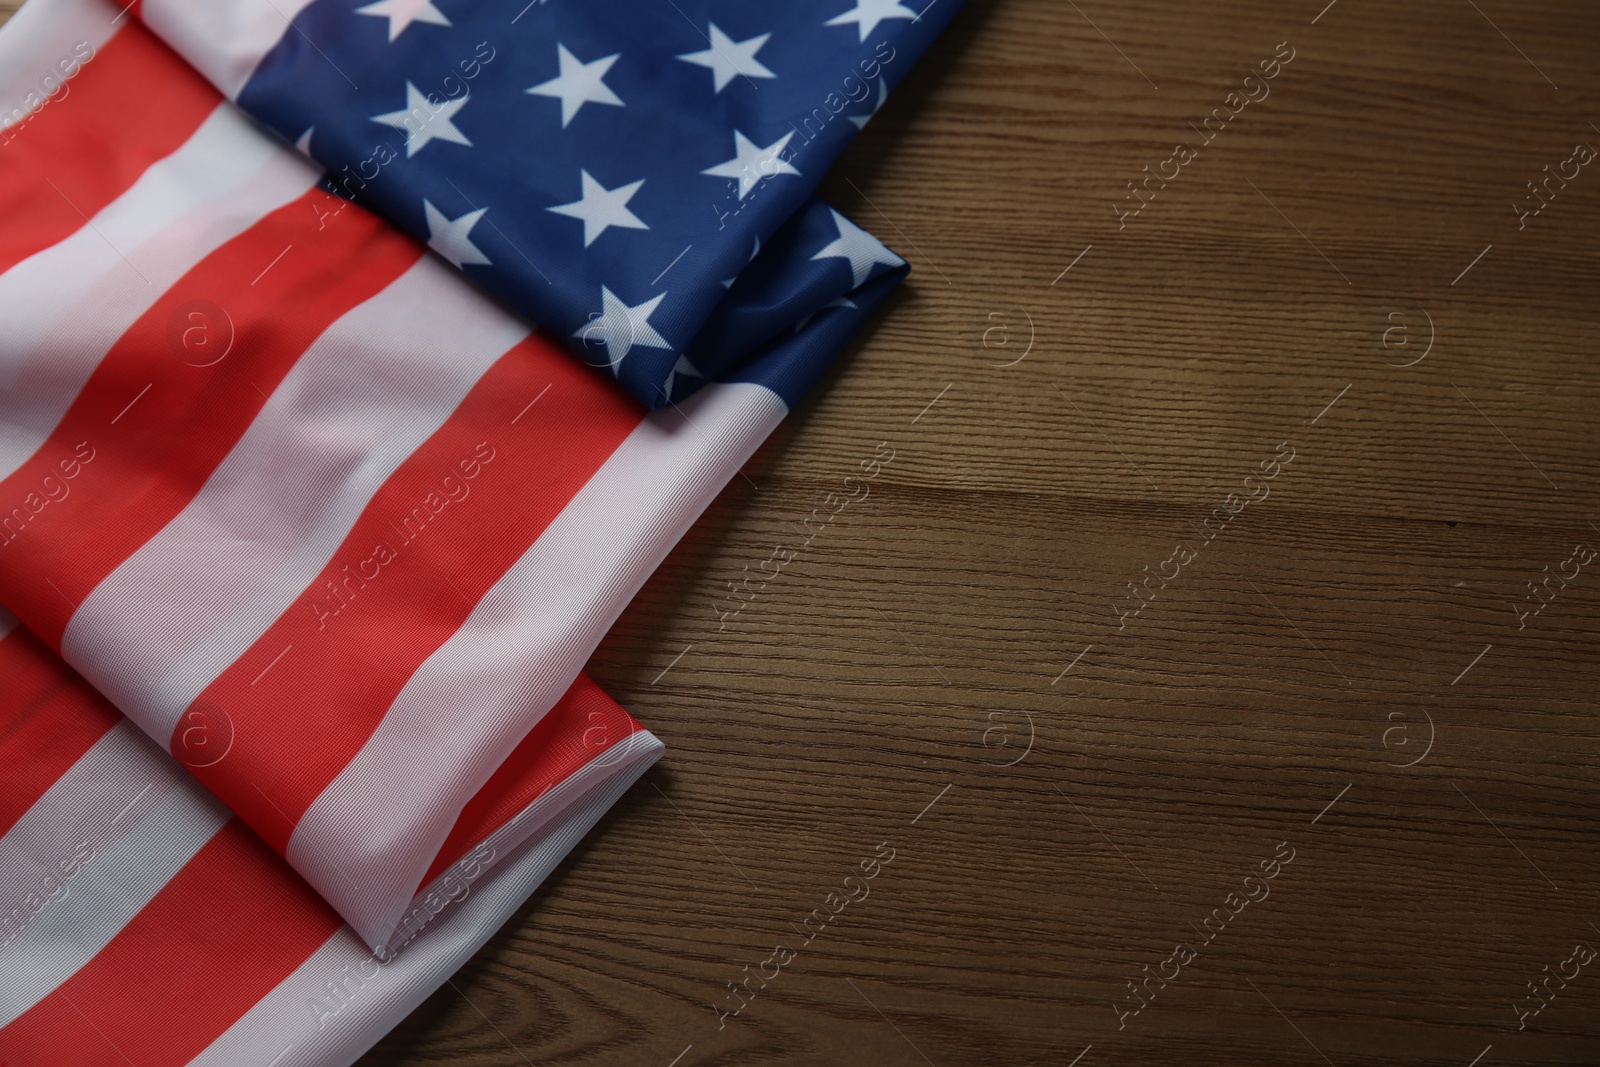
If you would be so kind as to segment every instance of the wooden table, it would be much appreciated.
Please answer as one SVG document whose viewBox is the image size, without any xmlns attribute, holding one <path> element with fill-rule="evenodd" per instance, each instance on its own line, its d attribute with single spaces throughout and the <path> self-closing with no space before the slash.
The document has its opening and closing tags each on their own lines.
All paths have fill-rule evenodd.
<svg viewBox="0 0 1600 1067">
<path fill-rule="evenodd" d="M 1589 1064 L 1600 1062 L 1600 966 L 1575 945 L 1600 946 L 1596 693 L 1600 691 L 1600 370 L 1596 366 L 1600 168 L 1573 157 L 1576 144 L 1600 147 L 1599 23 L 1590 4 L 1492 0 L 1171 3 L 973 2 L 824 184 L 833 201 L 913 261 L 914 278 L 669 559 L 595 656 L 593 674 L 669 744 L 668 754 L 474 961 L 363 1060 L 363 1065 L 842 1064 L 898 1065 Z"/>
</svg>

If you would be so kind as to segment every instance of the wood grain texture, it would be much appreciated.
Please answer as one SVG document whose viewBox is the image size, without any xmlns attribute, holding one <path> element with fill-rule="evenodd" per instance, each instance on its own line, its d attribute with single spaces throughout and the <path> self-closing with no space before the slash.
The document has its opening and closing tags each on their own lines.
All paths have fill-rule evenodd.
<svg viewBox="0 0 1600 1067">
<path fill-rule="evenodd" d="M 1513 1006 L 1596 930 L 1599 574 L 1583 571 L 1519 630 L 1528 582 L 1558 570 L 1580 540 L 1600 547 L 1596 343 L 1600 174 L 1584 170 L 1520 231 L 1512 205 L 1581 141 L 1598 146 L 1594 13 L 1575 3 L 1334 4 L 1062 4 L 973 2 L 827 180 L 826 195 L 913 261 L 913 279 L 834 374 L 735 482 L 628 611 L 594 660 L 595 676 L 668 742 L 668 757 L 492 945 L 367 1058 L 368 1066 L 547 1064 L 1190 1064 L 1592 1064 L 1600 1061 L 1600 973 L 1582 972 L 1520 1031 Z M 1123 229 L 1113 207 L 1285 40 L 1296 58 Z M 1137 615 L 1118 628 L 1128 583 L 1156 570 L 1284 441 L 1297 457 Z M 1283 841 L 1296 859 L 1136 1016 L 1127 983 L 1157 970 Z M 808 944 L 795 928 L 883 840 L 898 851 L 870 891 Z M 803 521 L 882 441 L 896 456 L 831 522 Z M 780 943 L 798 952 L 736 1018 L 727 983 L 759 972 Z M 763 586 L 775 544 L 799 551 Z"/>
<path fill-rule="evenodd" d="M 1600 1061 L 1600 961 L 1580 971 L 1520 1030 L 1514 1008 L 1583 941 L 1597 946 L 1600 566 L 1553 580 L 1536 617 L 1526 584 L 1560 572 L 1580 541 L 1600 549 L 1600 372 L 1596 366 L 1600 168 L 1586 166 L 1520 229 L 1513 206 L 1582 142 L 1600 147 L 1599 22 L 1585 3 L 1428 0 L 1422 4 L 974 0 L 824 183 L 829 198 L 913 261 L 912 280 L 670 557 L 596 654 L 591 672 L 668 743 L 668 754 L 474 961 L 365 1057 L 363 1067 L 644 1064 L 920 1065 L 1593 1064 Z M 1194 130 L 1283 41 L 1295 58 L 1208 144 Z M 801 923 L 885 841 L 896 857 L 809 942 Z M 1115 206 L 1182 141 L 1198 152 L 1120 229 Z M 1128 984 L 1161 970 L 1179 942 L 1199 950 L 1138 1012 Z M 734 1018 L 729 984 L 766 970 L 778 944 L 795 953 Z M 1171 569 L 1180 543 L 1194 554 L 1135 617 L 1128 584 Z M 1248 887 L 1268 889 L 1207 942 L 1202 922 Z M 1230 493 L 1258 495 L 1207 540 L 1205 522 Z M 1270 882 L 1245 882 L 1283 843 L 1295 856 Z M 844 483 L 883 447 L 894 454 L 868 482 Z M 1284 442 L 1295 459 L 1259 481 Z"/>
</svg>

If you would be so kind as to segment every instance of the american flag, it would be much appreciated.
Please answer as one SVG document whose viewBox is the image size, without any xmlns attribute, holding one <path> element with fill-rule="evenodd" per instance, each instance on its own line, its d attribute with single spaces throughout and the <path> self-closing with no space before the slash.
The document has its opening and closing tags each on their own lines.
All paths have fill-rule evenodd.
<svg viewBox="0 0 1600 1067">
<path fill-rule="evenodd" d="M 947 19 L 881 0 L 785 4 L 555 5 L 489 12 L 450 0 L 146 0 L 125 11 L 107 0 L 31 0 L 0 33 L 0 603 L 0 753 L 17 772 L 0 780 L 0 1062 L 19 1064 L 348 1063 L 469 956 L 663 747 L 581 673 L 589 654 L 654 568 L 906 271 L 904 262 L 811 193 L 818 177 Z"/>
</svg>

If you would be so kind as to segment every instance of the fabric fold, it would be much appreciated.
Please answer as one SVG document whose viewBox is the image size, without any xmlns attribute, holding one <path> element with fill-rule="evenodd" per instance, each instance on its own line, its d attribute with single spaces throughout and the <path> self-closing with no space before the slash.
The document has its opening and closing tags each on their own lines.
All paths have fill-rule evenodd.
<svg viewBox="0 0 1600 1067">
<path fill-rule="evenodd" d="M 21 772 L 0 780 L 0 1060 L 13 1067 L 134 1062 L 149 1067 L 254 1063 L 316 1067 L 349 1064 L 438 986 L 490 936 L 661 751 L 661 744 L 584 678 L 501 768 L 507 788 L 472 805 L 451 837 L 461 855 L 423 903 L 433 923 L 401 953 L 374 954 L 311 887 L 183 769 L 13 619 L 0 612 L 0 669 L 10 684 L 0 689 L 0 758 Z"/>
</svg>

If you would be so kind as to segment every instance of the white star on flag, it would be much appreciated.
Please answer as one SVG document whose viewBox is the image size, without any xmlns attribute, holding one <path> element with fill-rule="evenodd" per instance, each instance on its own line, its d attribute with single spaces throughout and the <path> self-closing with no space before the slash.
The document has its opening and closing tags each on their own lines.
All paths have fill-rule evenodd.
<svg viewBox="0 0 1600 1067">
<path fill-rule="evenodd" d="M 701 171 L 705 175 L 739 179 L 739 199 L 743 200 L 763 178 L 786 174 L 799 176 L 800 172 L 780 156 L 793 135 L 792 131 L 765 148 L 757 146 L 739 131 L 735 130 L 736 147 L 734 159 Z"/>
<path fill-rule="evenodd" d="M 429 232 L 428 246 L 458 268 L 468 265 L 490 265 L 491 261 L 470 241 L 470 234 L 474 226 L 486 212 L 488 208 L 480 208 L 469 212 L 452 221 L 425 199 L 424 204 L 426 220 Z"/>
<path fill-rule="evenodd" d="M 413 21 L 448 27 L 452 25 L 431 0 L 379 0 L 357 9 L 355 13 L 377 17 L 385 17 L 389 20 L 388 39 L 392 43 Z"/>
<path fill-rule="evenodd" d="M 826 22 L 826 27 L 857 23 L 860 33 L 860 40 L 863 44 L 879 23 L 889 19 L 916 19 L 918 14 L 905 7 L 896 0 L 856 0 L 855 8 L 841 14 Z"/>
<path fill-rule="evenodd" d="M 644 183 L 644 179 L 608 190 L 584 170 L 580 170 L 582 195 L 578 201 L 547 208 L 551 212 L 582 220 L 584 224 L 584 248 L 588 247 L 610 226 L 638 229 L 649 229 L 648 225 L 631 212 L 626 205 Z"/>
<path fill-rule="evenodd" d="M 888 93 L 885 80 L 881 76 L 878 80 L 878 96 L 871 112 L 865 115 L 849 117 L 850 121 L 856 125 L 858 129 L 863 129 L 878 112 L 886 101 L 888 97 Z"/>
<path fill-rule="evenodd" d="M 854 287 L 862 285 L 877 264 L 899 267 L 905 261 L 882 245 L 878 240 L 855 225 L 836 210 L 830 209 L 833 218 L 838 229 L 839 236 L 812 257 L 813 261 L 828 258 L 841 258 L 846 260 L 851 267 Z"/>
<path fill-rule="evenodd" d="M 770 37 L 770 33 L 759 35 L 737 43 L 713 23 L 708 23 L 710 48 L 702 51 L 677 55 L 678 59 L 709 68 L 712 72 L 715 92 L 720 93 L 736 76 L 773 78 L 777 76 L 754 57 Z"/>
<path fill-rule="evenodd" d="M 604 77 L 621 53 L 613 54 L 585 64 L 558 42 L 559 75 L 554 78 L 526 90 L 524 92 L 560 99 L 562 107 L 562 127 L 566 128 L 584 104 L 591 102 L 619 106 L 627 106 L 604 82 Z"/>
<path fill-rule="evenodd" d="M 472 143 L 453 123 L 452 118 L 469 102 L 469 95 L 457 100 L 434 104 L 408 81 L 406 85 L 407 104 L 405 109 L 372 117 L 372 121 L 407 131 L 407 157 L 410 158 L 435 139 L 471 147 Z"/>
<path fill-rule="evenodd" d="M 647 322 L 649 317 L 667 294 L 662 293 L 639 305 L 630 307 L 603 285 L 602 290 L 602 312 L 575 333 L 586 345 L 599 341 L 606 346 L 610 368 L 617 374 L 621 363 L 633 347 L 672 348 L 670 344 Z"/>
</svg>

